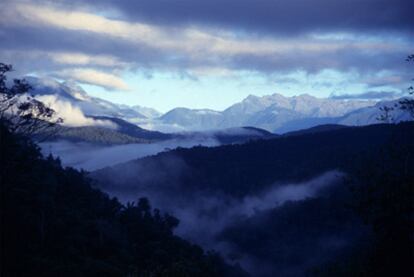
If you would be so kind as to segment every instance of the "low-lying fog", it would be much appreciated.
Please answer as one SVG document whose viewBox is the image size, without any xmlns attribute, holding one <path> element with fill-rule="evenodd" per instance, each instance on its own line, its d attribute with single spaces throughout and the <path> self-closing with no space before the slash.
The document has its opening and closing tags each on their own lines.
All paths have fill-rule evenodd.
<svg viewBox="0 0 414 277">
<path fill-rule="evenodd" d="M 346 226 L 338 226 L 339 230 L 333 231 L 329 229 L 332 224 L 322 219 L 320 230 L 317 222 L 312 228 L 311 234 L 292 232 L 285 228 L 295 228 L 301 230 L 301 220 L 295 221 L 296 216 L 304 216 L 307 210 L 296 204 L 292 217 L 288 217 L 289 224 L 285 221 L 277 223 L 282 229 L 272 229 L 277 219 L 270 215 L 280 210 L 287 211 L 285 204 L 292 203 L 300 203 L 309 204 L 305 200 L 323 198 L 331 194 L 331 191 L 343 187 L 344 173 L 334 170 L 323 173 L 303 182 L 297 183 L 284 183 L 276 182 L 265 190 L 251 194 L 242 198 L 217 191 L 207 191 L 200 188 L 185 194 L 172 177 L 167 187 L 159 186 L 149 186 L 144 183 L 138 185 L 133 189 L 120 186 L 103 188 L 110 194 L 115 196 L 123 202 L 135 201 L 140 197 L 147 197 L 153 206 L 176 216 L 181 221 L 175 233 L 207 249 L 213 249 L 220 252 L 230 262 L 238 262 L 254 276 L 273 276 L 279 270 L 285 272 L 280 276 L 303 276 L 304 270 L 308 268 L 322 263 L 349 245 L 359 234 L 355 235 L 355 229 L 352 225 Z M 139 172 L 143 169 L 134 165 L 135 175 L 148 179 L 149 172 Z M 291 257 L 297 259 L 287 263 L 275 264 L 281 257 Z M 177 170 L 188 170 L 188 168 L 175 162 Z M 267 228 L 269 233 L 263 237 L 255 237 Z M 310 211 L 309 218 L 314 217 L 320 211 Z M 260 245 L 253 246 L 252 241 L 256 240 Z M 271 233 L 284 234 L 279 238 Z M 256 249 L 273 254 L 263 254 Z M 312 251 L 322 251 L 309 256 Z M 307 242 L 302 249 L 301 242 Z M 278 250 L 274 249 L 275 245 L 280 245 Z M 293 239 L 299 242 L 288 242 Z"/>
<path fill-rule="evenodd" d="M 266 190 L 259 193 L 241 198 L 216 193 L 197 191 L 193 192 L 191 196 L 175 195 L 179 190 L 174 191 L 169 188 L 144 186 L 134 189 L 135 193 L 131 193 L 131 189 L 123 191 L 123 187 L 110 188 L 106 188 L 106 190 L 123 202 L 135 201 L 140 197 L 145 197 L 149 198 L 153 206 L 160 209 L 171 213 L 180 219 L 181 222 L 176 231 L 180 235 L 202 244 L 210 244 L 213 237 L 229 224 L 240 218 L 251 217 L 261 212 L 273 209 L 278 207 L 289 201 L 298 201 L 309 198 L 317 197 L 321 195 L 325 189 L 335 186 L 343 180 L 344 174 L 336 170 L 326 172 L 305 182 L 297 183 L 276 183 Z M 142 176 L 145 176 L 146 172 L 142 172 Z M 139 172 L 140 168 L 136 168 Z"/>
<path fill-rule="evenodd" d="M 96 170 L 108 166 L 147 156 L 154 155 L 158 153 L 179 147 L 188 148 L 199 145 L 208 146 L 218 146 L 219 142 L 212 138 L 203 137 L 198 139 L 190 140 L 185 139 L 181 140 L 177 139 L 153 143 L 114 145 L 99 145 L 82 142 L 61 141 L 40 143 L 40 146 L 44 155 L 48 155 L 51 153 L 55 156 L 59 156 L 64 166 L 70 166 L 79 169 L 90 171 Z"/>
<path fill-rule="evenodd" d="M 122 169 L 111 171 L 111 178 L 117 182 L 109 182 L 109 186 L 102 185 L 102 189 L 122 202 L 135 201 L 141 197 L 147 197 L 153 207 L 172 214 L 179 219 L 180 223 L 174 233 L 202 246 L 207 250 L 215 249 L 231 263 L 237 262 L 254 276 L 274 276 L 277 272 L 284 276 L 302 276 L 307 269 L 325 262 L 339 253 L 359 237 L 362 232 L 361 228 L 345 221 L 346 225 L 339 225 L 326 209 L 324 200 L 313 202 L 308 200 L 323 199 L 333 189 L 342 188 L 344 173 L 335 170 L 323 172 L 306 181 L 298 183 L 292 182 L 284 183 L 276 182 L 263 189 L 242 197 L 217 190 L 208 190 L 202 187 L 183 189 L 180 179 L 181 174 L 193 169 L 178 157 L 164 158 L 161 163 L 149 162 L 142 164 L 133 163 L 122 165 Z M 61 158 L 63 165 L 84 169 L 90 171 L 150 155 L 178 147 L 190 147 L 198 145 L 211 146 L 219 146 L 219 142 L 211 138 L 202 137 L 194 140 L 173 140 L 150 144 L 134 144 L 110 146 L 99 146 L 87 143 L 77 143 L 65 141 L 41 143 L 42 150 L 45 155 L 50 153 Z M 303 228 L 311 233 L 302 232 Z M 301 228 L 300 224 L 308 224 Z M 136 183 L 137 178 L 142 181 Z"/>
</svg>

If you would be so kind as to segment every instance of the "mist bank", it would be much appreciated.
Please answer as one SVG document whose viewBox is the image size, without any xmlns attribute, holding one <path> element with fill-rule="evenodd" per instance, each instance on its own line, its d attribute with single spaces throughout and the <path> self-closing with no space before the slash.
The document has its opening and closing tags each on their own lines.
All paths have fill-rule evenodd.
<svg viewBox="0 0 414 277">
<path fill-rule="evenodd" d="M 343 208 L 342 195 L 346 195 L 345 182 L 346 174 L 337 170 L 328 171 L 315 176 L 304 182 L 276 182 L 265 189 L 243 197 L 208 190 L 201 188 L 187 192 L 182 192 L 176 178 L 162 186 L 150 182 L 149 174 L 160 175 L 152 178 L 166 178 L 161 170 L 157 172 L 150 172 L 148 167 L 137 168 L 137 174 L 149 182 L 137 182 L 135 189 L 121 187 L 107 187 L 105 191 L 125 203 L 136 201 L 138 197 L 147 197 L 154 206 L 174 215 L 181 220 L 175 234 L 201 246 L 205 249 L 218 251 L 230 264 L 238 263 L 253 276 L 272 276 L 283 272 L 282 276 L 302 276 L 308 268 L 316 267 L 345 252 L 358 240 L 365 236 L 368 231 Z M 181 161 L 172 159 L 167 162 L 173 163 L 177 171 L 176 177 L 180 175 L 179 171 L 186 171 L 190 168 Z M 292 261 L 284 262 L 285 257 L 291 257 Z M 259 251 L 255 246 L 261 247 Z"/>
<path fill-rule="evenodd" d="M 153 206 L 172 213 L 182 220 L 176 233 L 209 249 L 219 250 L 229 261 L 238 262 L 254 276 L 305 276 L 306 272 L 348 255 L 368 241 L 371 231 L 349 207 L 352 198 L 347 176 L 351 177 L 367 166 L 366 159 L 380 160 L 383 146 L 405 144 L 412 140 L 414 123 L 402 123 L 397 125 L 376 125 L 364 127 L 336 128 L 318 132 L 309 132 L 240 144 L 224 145 L 217 147 L 197 147 L 170 151 L 92 172 L 90 176 L 96 180 L 96 186 L 124 202 L 135 201 L 140 197 L 148 197 Z"/>
<path fill-rule="evenodd" d="M 188 148 L 199 145 L 206 146 L 217 146 L 221 144 L 213 138 L 208 138 L 207 137 L 194 139 L 176 139 L 153 143 L 124 144 L 120 145 L 101 145 L 83 142 L 74 142 L 63 140 L 39 143 L 43 155 L 47 155 L 51 154 L 60 158 L 62 162 L 62 165 L 91 171 L 135 159 L 153 155 L 179 147 L 184 148 Z"/>
<path fill-rule="evenodd" d="M 137 159 L 178 148 L 190 148 L 194 146 L 206 146 L 210 147 L 228 144 L 239 144 L 254 140 L 269 139 L 276 137 L 276 135 L 261 129 L 249 127 L 233 128 L 203 132 L 186 132 L 169 135 L 144 130 L 134 125 L 113 118 L 109 119 L 115 122 L 120 126 L 118 131 L 113 131 L 105 129 L 92 127 L 67 128 L 50 138 L 51 140 L 40 144 L 44 155 L 52 154 L 59 157 L 65 166 L 71 166 L 80 169 L 91 171 L 135 159 Z"/>
</svg>

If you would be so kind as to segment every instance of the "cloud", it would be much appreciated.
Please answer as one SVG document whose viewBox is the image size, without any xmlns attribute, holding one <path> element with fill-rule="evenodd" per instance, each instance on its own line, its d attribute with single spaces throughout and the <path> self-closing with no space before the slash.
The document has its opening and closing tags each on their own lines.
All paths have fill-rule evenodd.
<svg viewBox="0 0 414 277">
<path fill-rule="evenodd" d="M 121 62 L 115 57 L 107 55 L 88 55 L 81 53 L 61 52 L 56 53 L 48 53 L 48 54 L 54 62 L 62 64 L 75 65 L 86 65 L 90 66 L 93 65 L 97 65 L 107 67 L 118 67 L 125 66 L 126 63 Z"/>
<path fill-rule="evenodd" d="M 318 0 L 310 1 L 296 0 L 284 1 L 262 0 L 258 1 L 246 0 L 229 0 L 225 1 L 217 0 L 204 1 L 200 0 L 180 0 L 179 3 L 165 0 L 142 0 L 138 1 L 118 0 L 96 0 L 91 8 L 101 7 L 110 8 L 127 17 L 132 21 L 143 21 L 171 26 L 202 25 L 215 26 L 242 29 L 257 33 L 274 33 L 288 35 L 293 35 L 315 31 L 336 31 L 340 30 L 366 32 L 375 31 L 405 31 L 412 32 L 414 24 L 411 12 L 413 5 L 411 0 L 397 0 L 393 1 L 385 0 L 346 1 L 336 0 Z M 79 4 L 84 2 L 80 0 L 71 2 Z"/>
<path fill-rule="evenodd" d="M 95 72 L 82 72 L 85 83 L 93 83 L 109 89 L 128 89 L 118 73 L 103 77 L 94 73 L 101 72 L 108 75 L 108 68 L 114 68 L 118 72 L 157 71 L 178 73 L 186 78 L 198 79 L 204 76 L 216 76 L 231 78 L 242 72 L 249 72 L 271 75 L 302 71 L 316 73 L 330 68 L 339 72 L 356 72 L 361 75 L 386 69 L 398 76 L 407 75 L 410 69 L 405 66 L 404 57 L 411 51 L 414 40 L 408 28 L 411 22 L 407 18 L 407 1 L 353 1 L 345 6 L 344 2 L 319 0 L 310 3 L 296 0 L 282 3 L 270 1 L 251 2 L 247 0 L 205 3 L 194 1 L 180 1 L 180 5 L 170 5 L 166 2 L 155 0 L 151 2 L 144 0 L 137 3 L 128 1 L 94 1 L 94 5 L 75 1 L 60 1 L 54 2 L 33 0 L 29 1 L 5 1 L 0 16 L 1 32 L 0 59 L 14 64 L 16 68 L 26 73 L 41 71 L 48 73 L 62 72 L 80 78 L 79 70 L 94 70 Z M 354 13 L 355 8 L 362 13 Z"/>
<path fill-rule="evenodd" d="M 384 76 L 369 78 L 362 80 L 362 82 L 372 87 L 378 87 L 383 86 L 400 84 L 404 82 L 404 79 L 403 77 L 393 75 L 395 76 Z M 407 79 L 406 77 L 405 80 L 407 80 L 409 79 L 407 75 Z"/>
<path fill-rule="evenodd" d="M 403 96 L 403 92 L 389 91 L 368 91 L 363 93 L 357 94 L 331 94 L 330 98 L 335 99 L 389 99 L 401 97 Z"/>
<path fill-rule="evenodd" d="M 41 7 L 30 5 L 17 5 L 13 19 L 18 24 L 24 25 L 33 23 L 70 30 L 90 32 L 134 42 L 134 43 L 147 45 L 154 48 L 179 51 L 192 55 L 204 54 L 203 52 L 219 55 L 257 55 L 261 56 L 308 52 L 312 53 L 329 52 L 334 52 L 344 49 L 370 51 L 374 50 L 397 51 L 399 46 L 389 42 L 364 42 L 349 40 L 345 44 L 343 40 L 330 40 L 307 37 L 303 39 L 286 39 L 262 38 L 258 40 L 251 40 L 251 37 L 236 37 L 231 33 L 220 29 L 212 32 L 207 29 L 188 27 L 184 27 L 178 30 L 172 35 L 168 32 L 168 28 L 163 29 L 155 25 L 112 19 L 86 12 L 66 11 L 48 7 Z"/>
<path fill-rule="evenodd" d="M 348 54 L 366 52 L 376 53 L 410 51 L 408 46 L 390 41 L 362 41 L 351 36 L 335 38 L 334 36 L 329 37 L 311 36 L 290 38 L 264 37 L 257 39 L 249 35 L 235 36 L 231 31 L 224 29 L 212 29 L 188 26 L 179 29 L 163 28 L 155 25 L 108 18 L 87 12 L 68 11 L 49 7 L 42 7 L 30 5 L 16 5 L 12 20 L 15 24 L 24 26 L 35 24 L 49 28 L 57 28 L 74 31 L 82 31 L 103 36 L 109 39 L 120 39 L 137 47 L 147 47 L 161 51 L 167 56 L 174 55 L 174 60 L 185 64 L 191 63 L 200 66 L 205 62 L 214 64 L 221 63 L 241 66 L 237 61 L 244 61 L 250 58 L 260 62 L 264 58 L 276 68 L 275 64 L 282 64 L 286 62 L 293 62 L 297 67 L 298 63 L 294 60 L 317 56 L 312 62 L 323 67 L 336 67 L 342 63 L 339 53 L 344 51 Z M 332 59 L 331 55 L 337 58 Z M 324 58 L 326 54 L 329 58 Z"/>
<path fill-rule="evenodd" d="M 70 69 L 59 72 L 56 73 L 56 76 L 67 79 L 71 79 L 81 83 L 84 83 L 94 85 L 101 86 L 109 90 L 125 90 L 123 91 L 129 90 L 128 85 L 119 77 L 115 75 L 91 69 L 75 68 L 77 69 Z"/>
<path fill-rule="evenodd" d="M 51 152 L 55 155 L 59 156 L 62 160 L 63 165 L 91 171 L 136 159 L 166 151 L 168 149 L 174 149 L 178 147 L 186 148 L 190 148 L 197 145 L 212 146 L 218 146 L 219 144 L 216 140 L 211 137 L 210 138 L 198 139 L 169 140 L 156 143 L 144 144 L 130 144 L 106 146 L 95 145 L 90 143 L 61 141 L 49 142 L 45 142 L 41 144 L 42 149 L 44 154 L 49 154 Z"/>
<path fill-rule="evenodd" d="M 13 22 L 19 24 L 36 23 L 47 26 L 54 26 L 60 28 L 71 30 L 92 32 L 93 33 L 100 33 L 125 39 L 140 40 L 144 40 L 147 38 L 152 38 L 155 34 L 156 30 L 144 24 L 136 23 L 129 23 L 125 21 L 108 19 L 103 16 L 101 16 L 86 12 L 67 10 L 61 10 L 45 6 L 38 6 L 27 4 L 16 5 L 13 14 L 13 18 L 7 18 L 8 22 Z M 20 21 L 21 18 L 25 21 Z"/>
<path fill-rule="evenodd" d="M 51 108 L 56 111 L 56 116 L 63 119 L 63 125 L 71 127 L 86 126 L 98 126 L 110 128 L 117 128 L 114 124 L 109 121 L 105 120 L 97 120 L 90 118 L 86 117 L 80 109 L 80 108 L 73 105 L 69 102 L 58 99 L 58 97 L 54 95 L 40 95 L 35 97 L 38 100 L 42 102 L 47 106 Z"/>
</svg>

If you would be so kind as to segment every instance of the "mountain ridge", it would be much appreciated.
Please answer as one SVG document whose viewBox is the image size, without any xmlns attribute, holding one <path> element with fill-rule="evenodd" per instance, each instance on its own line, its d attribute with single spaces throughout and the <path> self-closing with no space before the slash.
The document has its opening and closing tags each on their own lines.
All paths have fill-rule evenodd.
<svg viewBox="0 0 414 277">
<path fill-rule="evenodd" d="M 113 128 L 113 122 L 103 119 L 103 117 L 119 118 L 151 130 L 171 133 L 183 131 L 201 131 L 223 129 L 248 126 L 264 129 L 273 133 L 283 133 L 324 124 L 336 124 L 354 126 L 382 123 L 378 120 L 381 106 L 388 105 L 394 106 L 399 100 L 384 101 L 360 100 L 352 99 L 348 100 L 328 98 L 318 98 L 308 94 L 304 94 L 288 97 L 278 93 L 262 96 L 249 95 L 241 101 L 230 106 L 222 111 L 218 111 L 210 109 L 193 109 L 181 107 L 174 108 L 163 114 L 153 109 L 136 105 L 132 106 L 116 104 L 96 97 L 91 97 L 78 85 L 70 81 L 61 83 L 52 79 L 41 79 L 34 77 L 28 77 L 28 82 L 34 85 L 33 93 L 37 99 L 54 108 L 67 124 L 78 127 L 92 125 Z M 391 112 L 396 122 L 409 120 L 408 113 L 398 109 Z"/>
</svg>

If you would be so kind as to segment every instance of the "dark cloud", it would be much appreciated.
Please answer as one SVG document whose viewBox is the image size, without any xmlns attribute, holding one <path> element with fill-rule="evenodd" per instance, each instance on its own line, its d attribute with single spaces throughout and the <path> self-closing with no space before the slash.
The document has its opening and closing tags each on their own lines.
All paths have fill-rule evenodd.
<svg viewBox="0 0 414 277">
<path fill-rule="evenodd" d="M 208 1 L 200 0 L 181 0 L 177 1 L 161 0 L 142 0 L 138 1 L 118 0 L 101 0 L 93 2 L 116 9 L 133 20 L 137 19 L 169 25 L 184 24 L 207 24 L 215 26 L 221 26 L 241 28 L 251 31 L 289 34 L 313 31 L 404 31 L 412 32 L 414 28 L 414 19 L 412 15 L 414 4 L 411 0 L 353 0 L 349 1 L 337 0 L 316 0 L 312 1 L 294 0 L 287 1 L 267 0 L 212 0 Z"/>
<path fill-rule="evenodd" d="M 4 24 L 0 32 L 0 61 L 12 63 L 21 73 L 63 70 L 69 67 L 93 67 L 102 71 L 117 70 L 140 70 L 144 72 L 163 70 L 179 73 L 179 77 L 197 79 L 197 72 L 212 69 L 256 71 L 265 74 L 286 73 L 301 70 L 311 74 L 327 69 L 332 69 L 343 72 L 356 72 L 361 75 L 371 76 L 386 69 L 401 78 L 385 79 L 367 79 L 365 83 L 372 88 L 387 82 L 402 86 L 411 69 L 404 60 L 408 53 L 409 45 L 414 44 L 414 36 L 409 36 L 413 26 L 413 17 L 407 14 L 412 5 L 409 1 L 329 1 L 325 0 L 307 1 L 268 1 L 264 0 L 194 1 L 185 0 L 173 1 L 154 0 L 128 1 L 98 0 L 89 5 L 89 13 L 104 14 L 106 18 L 119 19 L 126 27 L 123 32 L 133 30 L 135 22 L 148 22 L 166 25 L 160 28 L 151 26 L 150 37 L 141 39 L 138 32 L 129 37 L 100 29 L 91 31 L 86 26 L 63 26 L 67 23 L 63 17 L 60 23 L 43 24 L 41 19 L 37 21 L 35 13 L 33 21 L 17 22 L 11 17 L 9 24 Z M 115 58 L 121 63 L 112 67 L 96 64 L 64 64 L 50 58 L 53 53 L 59 54 L 64 52 L 91 55 L 107 55 Z M 77 0 L 49 2 L 33 0 L 26 2 L 32 5 L 65 11 L 86 11 L 85 3 Z M 229 33 L 224 34 L 213 28 L 207 30 L 199 26 L 225 27 Z M 335 32 L 348 31 L 345 38 L 335 37 Z M 16 2 L 6 1 L 10 11 Z M 181 27 L 193 27 L 192 33 Z M 95 28 L 100 23 L 90 22 Z"/>
<path fill-rule="evenodd" d="M 330 96 L 330 98 L 335 99 L 387 99 L 400 97 L 404 96 L 402 92 L 388 91 L 370 91 L 359 94 L 335 94 Z"/>
<path fill-rule="evenodd" d="M 406 53 L 402 51 L 389 52 L 375 51 L 374 49 L 367 55 L 365 51 L 361 51 L 351 48 L 328 52 L 314 52 L 310 51 L 296 52 L 292 52 L 285 54 L 267 56 L 251 55 L 236 55 L 233 57 L 228 57 L 223 59 L 231 69 L 247 69 L 270 73 L 277 72 L 290 72 L 293 70 L 301 69 L 309 73 L 316 73 L 325 69 L 332 69 L 340 71 L 348 71 L 355 70 L 361 73 L 372 72 L 377 72 L 385 69 L 405 72 L 409 70 L 404 61 Z"/>
<path fill-rule="evenodd" d="M 211 55 L 189 55 L 185 52 L 179 52 L 167 49 L 159 49 L 146 45 L 131 42 L 102 34 L 80 31 L 63 30 L 51 27 L 34 27 L 30 28 L 20 27 L 6 27 L 0 35 L 0 39 L 4 42 L 0 45 L 0 59 L 5 62 L 13 63 L 17 69 L 25 73 L 36 70 L 40 68 L 44 71 L 53 70 L 62 70 L 68 66 L 64 64 L 59 64 L 50 60 L 47 56 L 35 55 L 36 51 L 42 53 L 77 52 L 89 55 L 107 55 L 114 56 L 122 62 L 127 63 L 130 70 L 140 70 L 163 69 L 173 70 L 180 73 L 181 77 L 198 79 L 198 77 L 186 72 L 199 67 L 218 67 L 233 70 L 249 70 L 266 73 L 289 72 L 300 69 L 310 73 L 316 73 L 325 69 L 333 69 L 341 71 L 376 72 L 384 69 L 391 70 L 407 75 L 410 69 L 404 59 L 407 53 L 401 50 L 387 51 L 371 49 L 368 55 L 364 50 L 355 49 L 351 47 L 333 51 L 289 51 L 285 53 L 268 55 L 257 53 L 236 54 L 218 53 Z M 378 80 L 367 80 L 367 85 L 371 82 L 378 84 Z M 22 56 L 21 52 L 32 55 Z M 10 49 L 12 53 L 7 54 Z"/>
<path fill-rule="evenodd" d="M 73 31 L 54 28 L 39 27 L 33 26 L 32 28 L 20 27 L 10 27 L 4 28 L 0 34 L 0 59 L 5 62 L 14 64 L 16 69 L 23 73 L 41 69 L 43 71 L 64 69 L 68 66 L 64 64 L 59 64 L 50 60 L 46 54 L 51 54 L 64 52 L 73 53 L 82 53 L 88 55 L 108 55 L 113 56 L 124 62 L 128 62 L 129 69 L 133 70 L 139 68 L 144 68 L 148 69 L 162 62 L 166 57 L 159 50 L 143 45 L 139 45 L 123 40 L 118 39 L 100 34 L 81 31 Z"/>
</svg>

